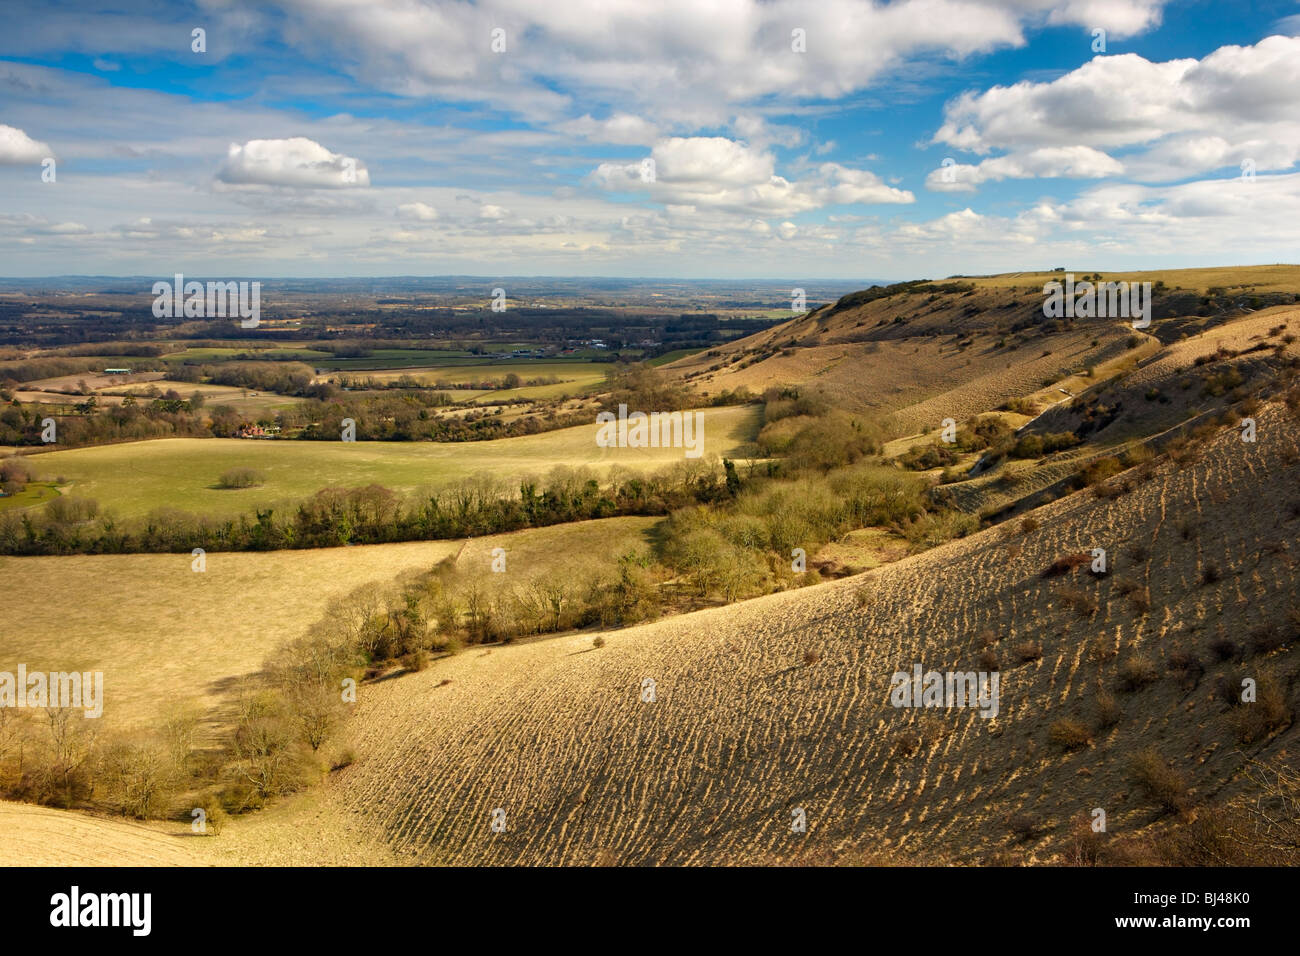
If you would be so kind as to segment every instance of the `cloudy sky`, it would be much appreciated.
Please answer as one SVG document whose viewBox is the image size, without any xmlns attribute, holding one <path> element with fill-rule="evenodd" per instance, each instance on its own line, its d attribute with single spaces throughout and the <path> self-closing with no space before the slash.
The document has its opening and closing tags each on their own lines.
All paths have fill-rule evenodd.
<svg viewBox="0 0 1300 956">
<path fill-rule="evenodd" d="M 201 0 L 195 3 L 58 4 L 15 4 L 0 34 L 0 275 L 533 275 L 892 279 L 1066 266 L 1076 271 L 1300 261 L 1300 3 L 1133 0 L 488 0 Z"/>
</svg>

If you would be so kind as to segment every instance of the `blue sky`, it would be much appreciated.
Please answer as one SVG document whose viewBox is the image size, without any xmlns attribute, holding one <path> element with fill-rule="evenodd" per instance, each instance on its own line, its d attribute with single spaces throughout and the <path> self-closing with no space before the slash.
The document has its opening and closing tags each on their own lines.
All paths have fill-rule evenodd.
<svg viewBox="0 0 1300 956">
<path fill-rule="evenodd" d="M 1300 4 L 1077 0 L 826 0 L 818 3 L 746 0 L 615 0 L 436 2 L 432 0 L 208 1 L 192 4 L 26 4 L 0 37 L 0 274 L 245 275 L 526 274 L 810 279 L 905 278 L 1068 266 L 1077 271 L 1296 261 L 1300 217 Z"/>
</svg>

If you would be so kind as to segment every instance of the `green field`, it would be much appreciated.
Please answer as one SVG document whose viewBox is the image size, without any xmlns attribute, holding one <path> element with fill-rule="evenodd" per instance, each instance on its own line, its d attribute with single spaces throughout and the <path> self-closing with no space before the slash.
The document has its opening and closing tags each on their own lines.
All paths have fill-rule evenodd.
<svg viewBox="0 0 1300 956">
<path fill-rule="evenodd" d="M 165 439 L 41 453 L 26 458 L 31 468 L 41 477 L 66 476 L 69 493 L 91 498 L 122 517 L 139 516 L 161 506 L 214 515 L 249 514 L 256 507 L 299 500 L 328 485 L 359 486 L 376 483 L 400 492 L 445 486 L 477 474 L 487 474 L 513 483 L 520 475 L 542 475 L 558 466 L 590 466 L 603 470 L 616 466 L 649 471 L 684 461 L 682 449 L 599 448 L 595 443 L 596 427 L 594 423 L 530 436 L 481 442 L 449 443 L 314 442 L 310 441 L 215 439 Z M 762 412 L 757 405 L 703 410 L 704 455 L 737 456 L 756 436 Z M 222 490 L 215 487 L 220 474 L 234 467 L 252 467 L 267 476 L 264 486 L 239 490 Z"/>
<path fill-rule="evenodd" d="M 199 347 L 186 349 L 163 356 L 163 361 L 171 363 L 190 362 L 221 362 L 233 360 L 235 356 L 246 353 L 258 355 L 258 360 L 299 361 L 318 364 L 321 360 L 333 358 L 333 353 L 309 348 L 279 348 Z"/>
<path fill-rule="evenodd" d="M 335 369 L 335 381 L 338 375 L 389 382 L 408 375 L 424 386 L 431 387 L 440 382 L 452 384 L 480 382 L 486 380 L 502 381 L 507 374 L 515 373 L 523 380 L 550 377 L 560 378 L 560 383 L 481 391 L 455 390 L 450 393 L 454 401 L 476 401 L 485 403 L 520 398 L 543 400 L 586 393 L 605 381 L 608 364 L 581 360 L 559 361 L 542 361 L 519 359 L 495 361 L 469 360 L 446 365 L 392 366 L 370 369 Z"/>
<path fill-rule="evenodd" d="M 159 379 L 151 382 L 99 389 L 97 395 L 122 396 L 130 392 L 138 396 L 138 401 L 147 403 L 146 391 L 153 385 L 161 392 L 174 390 L 187 400 L 197 391 L 205 397 L 205 410 L 209 411 L 216 406 L 228 406 L 249 418 L 274 417 L 276 411 L 304 402 L 302 398 L 253 389 L 211 384 L 198 384 L 168 379 Z"/>
<path fill-rule="evenodd" d="M 48 501 L 58 496 L 59 492 L 53 482 L 29 482 L 22 491 L 15 494 L 0 497 L 0 512 L 12 508 L 22 508 Z"/>
<path fill-rule="evenodd" d="M 679 349 L 671 351 L 652 359 L 647 362 L 648 365 L 655 367 L 666 365 L 679 359 L 705 351 L 704 349 Z"/>
</svg>

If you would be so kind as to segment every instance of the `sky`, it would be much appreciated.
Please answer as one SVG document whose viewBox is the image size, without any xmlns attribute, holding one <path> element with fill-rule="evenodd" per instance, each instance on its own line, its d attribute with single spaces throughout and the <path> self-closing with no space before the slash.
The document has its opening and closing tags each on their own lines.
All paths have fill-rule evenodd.
<svg viewBox="0 0 1300 956">
<path fill-rule="evenodd" d="M 1300 261 L 1300 3 L 1133 0 L 481 0 L 206 0 L 140 3 L 12 3 L 0 35 L 0 275 L 380 276 L 457 274 L 777 279 L 904 279 L 1065 267 L 1078 272 Z"/>
</svg>

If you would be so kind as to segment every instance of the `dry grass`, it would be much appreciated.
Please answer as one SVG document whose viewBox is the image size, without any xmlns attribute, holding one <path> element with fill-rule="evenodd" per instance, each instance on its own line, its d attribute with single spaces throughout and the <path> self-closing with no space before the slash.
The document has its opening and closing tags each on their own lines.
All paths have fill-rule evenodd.
<svg viewBox="0 0 1300 956">
<path fill-rule="evenodd" d="M 189 554 L 0 558 L 0 574 L 11 597 L 5 609 L 24 623 L 0 631 L 0 670 L 10 670 L 21 661 L 30 669 L 97 670 L 105 672 L 105 722 L 117 725 L 147 720 L 170 701 L 194 697 L 211 706 L 223 700 L 237 678 L 259 668 L 267 654 L 283 641 L 299 636 L 317 620 L 329 601 L 369 582 L 387 584 L 408 571 L 427 570 L 443 558 L 461 552 L 463 541 L 439 541 L 263 553 L 210 553 L 203 573 L 193 572 Z M 474 541 L 459 556 L 463 567 L 481 566 L 486 581 L 494 588 L 523 583 L 545 569 L 578 573 L 599 563 L 603 556 L 647 547 L 645 533 L 657 518 L 617 518 L 523 531 Z M 507 574 L 490 574 L 492 547 L 507 548 Z"/>
</svg>

